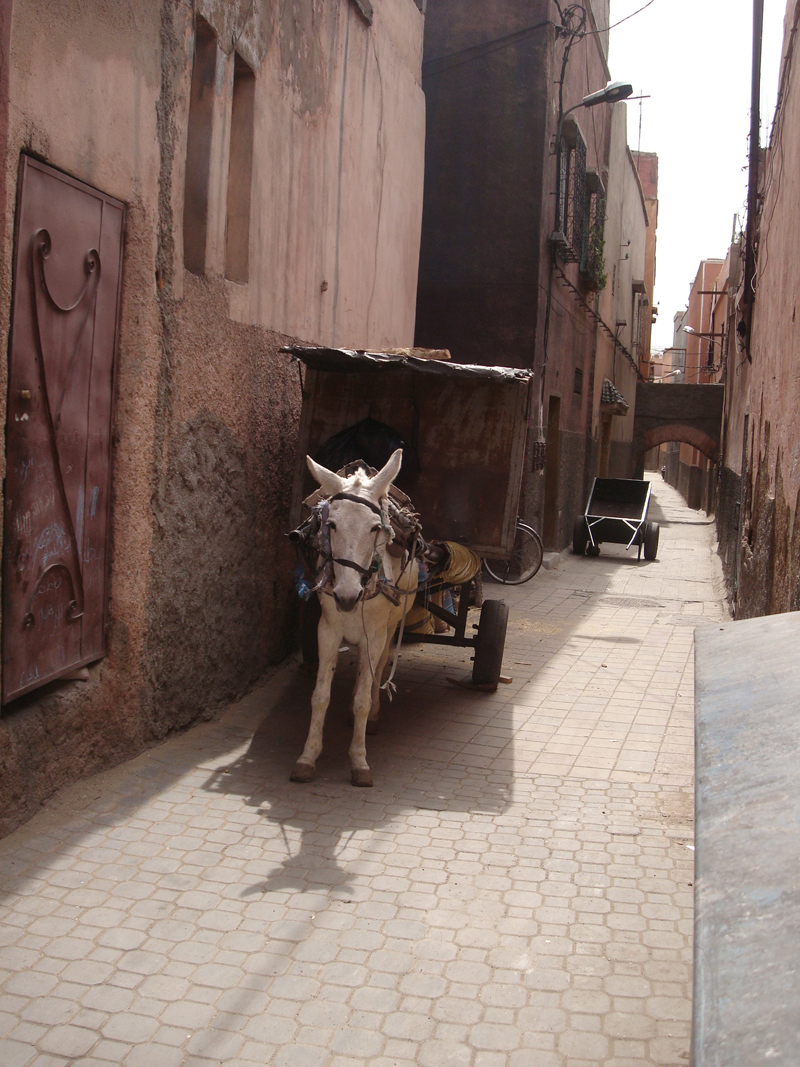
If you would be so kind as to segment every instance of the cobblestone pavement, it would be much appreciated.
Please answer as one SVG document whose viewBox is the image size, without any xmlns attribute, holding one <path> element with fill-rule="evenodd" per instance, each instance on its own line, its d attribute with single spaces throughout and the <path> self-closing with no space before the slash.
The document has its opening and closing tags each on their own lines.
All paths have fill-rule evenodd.
<svg viewBox="0 0 800 1067">
<path fill-rule="evenodd" d="M 688 1064 L 692 933 L 693 630 L 726 617 L 712 551 L 713 527 L 658 478 L 656 511 L 663 521 L 659 561 L 648 563 L 612 545 L 596 559 L 568 557 L 518 590 L 486 585 L 486 595 L 506 595 L 512 610 L 504 669 L 514 680 L 491 697 L 450 686 L 447 677 L 465 677 L 468 655 L 454 648 L 408 648 L 398 672 L 399 692 L 368 748 L 376 788 L 362 791 L 349 786 L 347 700 L 353 664 L 340 671 L 317 780 L 307 787 L 288 783 L 288 773 L 305 737 L 311 681 L 292 664 L 213 723 L 203 724 L 122 766 L 64 791 L 43 812 L 0 844 L 0 1062 L 5 1067 L 179 1067 L 274 1065 L 280 1067 L 635 1067 Z"/>
</svg>

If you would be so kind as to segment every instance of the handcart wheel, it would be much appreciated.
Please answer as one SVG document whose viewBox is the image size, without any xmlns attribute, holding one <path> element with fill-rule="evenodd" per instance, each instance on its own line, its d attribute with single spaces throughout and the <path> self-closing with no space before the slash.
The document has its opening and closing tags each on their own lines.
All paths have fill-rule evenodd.
<svg viewBox="0 0 800 1067">
<path fill-rule="evenodd" d="M 504 601 L 496 600 L 485 600 L 482 606 L 476 639 L 472 680 L 477 685 L 497 685 L 500 679 L 509 612 L 508 607 Z"/>
<path fill-rule="evenodd" d="M 593 545 L 589 545 L 586 551 L 587 556 L 596 557 L 600 555 L 600 545 L 596 543 Z"/>
<path fill-rule="evenodd" d="M 655 560 L 657 557 L 659 538 L 659 524 L 656 522 L 648 522 L 645 527 L 644 542 L 644 554 L 646 560 Z"/>
<path fill-rule="evenodd" d="M 584 555 L 589 541 L 589 535 L 588 524 L 585 516 L 579 516 L 575 522 L 573 530 L 573 553 L 579 555 Z"/>
</svg>

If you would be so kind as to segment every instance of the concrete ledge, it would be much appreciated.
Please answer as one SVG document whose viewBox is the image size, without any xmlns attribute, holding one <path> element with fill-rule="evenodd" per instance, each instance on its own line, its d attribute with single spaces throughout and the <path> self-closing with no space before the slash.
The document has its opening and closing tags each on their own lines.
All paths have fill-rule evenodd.
<svg viewBox="0 0 800 1067">
<path fill-rule="evenodd" d="M 795 1067 L 800 1057 L 800 712 L 800 612 L 699 629 L 696 634 L 696 842 L 693 1067 L 750 1067 L 757 1062 Z"/>
<path fill-rule="evenodd" d="M 548 552 L 544 552 L 542 562 L 542 568 L 546 570 L 557 570 L 562 559 L 566 555 L 567 549 L 562 553 L 552 551 Z"/>
</svg>

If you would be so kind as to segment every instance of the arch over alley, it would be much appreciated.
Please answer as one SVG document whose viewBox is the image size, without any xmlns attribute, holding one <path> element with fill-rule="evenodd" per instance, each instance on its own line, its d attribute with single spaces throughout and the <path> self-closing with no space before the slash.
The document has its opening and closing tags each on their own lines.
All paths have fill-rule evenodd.
<svg viewBox="0 0 800 1067">
<path fill-rule="evenodd" d="M 713 462 L 719 461 L 724 391 L 723 385 L 663 384 L 640 382 L 637 386 L 634 426 L 634 453 L 639 463 L 647 451 L 663 443 L 678 441 L 694 446 Z"/>
</svg>

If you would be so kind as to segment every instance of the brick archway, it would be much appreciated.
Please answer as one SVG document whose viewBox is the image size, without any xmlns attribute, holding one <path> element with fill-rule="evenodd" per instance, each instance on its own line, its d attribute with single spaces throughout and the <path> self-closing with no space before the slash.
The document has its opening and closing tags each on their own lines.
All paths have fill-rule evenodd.
<svg viewBox="0 0 800 1067">
<path fill-rule="evenodd" d="M 713 462 L 717 463 L 720 457 L 719 443 L 712 438 L 702 430 L 696 427 L 679 423 L 671 423 L 651 428 L 636 441 L 636 449 L 637 455 L 641 455 L 662 444 L 675 441 L 687 444 L 697 449 Z"/>
<path fill-rule="evenodd" d="M 724 389 L 724 385 L 670 384 L 641 383 L 637 385 L 634 421 L 634 453 L 640 464 L 644 453 L 660 444 L 677 441 L 693 446 L 715 463 L 719 461 Z"/>
</svg>

